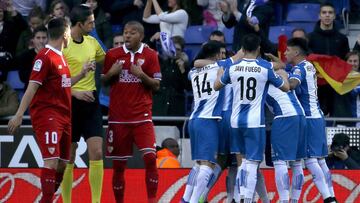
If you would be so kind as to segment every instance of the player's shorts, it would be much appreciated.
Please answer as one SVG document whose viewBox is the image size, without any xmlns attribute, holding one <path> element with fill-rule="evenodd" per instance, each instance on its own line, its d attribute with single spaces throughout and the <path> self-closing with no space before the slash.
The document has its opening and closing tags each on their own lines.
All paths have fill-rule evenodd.
<svg viewBox="0 0 360 203">
<path fill-rule="evenodd" d="M 293 161 L 302 158 L 306 158 L 306 145 L 304 141 L 305 136 L 304 132 L 306 121 L 304 116 L 292 116 L 290 117 L 282 117 L 274 119 L 272 125 L 271 136 L 272 156 L 272 160 L 275 161 L 279 160 L 286 161 Z"/>
<path fill-rule="evenodd" d="M 42 119 L 37 119 L 32 121 L 33 128 L 36 135 L 37 141 L 42 154 L 44 160 L 49 159 L 53 159 L 58 158 L 67 161 L 70 159 L 71 135 L 71 122 L 64 122 L 61 118 L 57 118 L 53 115 L 42 115 Z"/>
<path fill-rule="evenodd" d="M 218 147 L 219 127 L 219 123 L 217 119 L 210 119 L 196 118 L 190 120 L 188 125 L 190 136 L 191 148 L 192 160 L 203 161 L 208 161 L 216 164 L 217 151 Z"/>
<path fill-rule="evenodd" d="M 231 114 L 231 110 L 229 111 L 223 111 L 222 114 L 222 118 L 219 122 L 219 128 L 220 132 L 219 141 L 218 153 L 226 155 L 230 153 L 230 145 L 231 127 L 230 122 Z"/>
<path fill-rule="evenodd" d="M 264 152 L 265 151 L 266 135 L 265 129 L 264 127 L 262 128 L 233 128 L 233 131 L 231 135 L 231 153 L 239 154 L 238 153 L 245 155 L 245 158 L 248 160 L 258 161 L 262 161 Z"/>
<path fill-rule="evenodd" d="M 327 142 L 326 138 L 325 127 L 325 120 L 322 118 L 313 119 L 311 118 L 307 118 L 306 120 L 307 124 L 306 131 L 307 153 L 307 157 L 311 158 L 312 157 L 317 158 L 322 157 L 326 157 L 328 154 Z"/>
<path fill-rule="evenodd" d="M 133 156 L 133 144 L 135 144 L 140 151 L 151 151 L 156 153 L 156 147 L 154 127 L 152 122 L 141 122 L 143 123 L 120 124 L 109 123 L 109 126 L 106 135 L 106 157 L 117 160 L 125 160 Z"/>
<path fill-rule="evenodd" d="M 93 92 L 95 99 L 95 101 L 91 103 L 76 99 L 75 97 L 72 97 L 72 142 L 78 142 L 83 135 L 85 141 L 89 138 L 97 136 L 102 137 L 103 132 L 102 125 L 102 118 L 101 109 L 97 93 L 95 91 Z"/>
</svg>

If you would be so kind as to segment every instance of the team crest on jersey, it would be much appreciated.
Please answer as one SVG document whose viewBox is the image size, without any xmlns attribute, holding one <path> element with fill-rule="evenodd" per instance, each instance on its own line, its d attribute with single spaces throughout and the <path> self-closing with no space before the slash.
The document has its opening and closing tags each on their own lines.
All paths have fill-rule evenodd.
<svg viewBox="0 0 360 203">
<path fill-rule="evenodd" d="M 71 87 L 71 78 L 67 78 L 66 74 L 63 74 L 62 77 L 62 87 Z"/>
<path fill-rule="evenodd" d="M 48 147 L 48 149 L 49 153 L 53 155 L 55 151 L 55 147 Z"/>
<path fill-rule="evenodd" d="M 33 70 L 39 72 L 41 69 L 42 65 L 42 61 L 39 59 L 34 62 Z"/>
<path fill-rule="evenodd" d="M 142 66 L 144 64 L 145 60 L 146 59 L 138 59 L 137 62 L 138 65 Z"/>
<path fill-rule="evenodd" d="M 108 146 L 107 149 L 109 153 L 112 153 L 113 149 L 113 147 L 112 146 Z"/>
<path fill-rule="evenodd" d="M 299 69 L 295 69 L 293 73 L 295 75 L 301 76 L 299 75 L 301 75 L 301 71 Z"/>
</svg>

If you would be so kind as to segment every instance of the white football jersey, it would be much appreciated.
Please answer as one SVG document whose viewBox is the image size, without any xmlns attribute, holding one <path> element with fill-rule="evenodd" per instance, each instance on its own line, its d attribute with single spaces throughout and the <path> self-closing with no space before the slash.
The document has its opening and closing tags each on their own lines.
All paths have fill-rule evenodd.
<svg viewBox="0 0 360 203">
<path fill-rule="evenodd" d="M 189 72 L 189 76 L 191 80 L 193 93 L 194 97 L 194 109 L 189 119 L 200 118 L 217 119 L 221 119 L 221 113 L 223 105 L 223 92 L 215 91 L 214 88 L 214 83 L 217 78 L 217 73 L 220 68 L 217 63 L 213 63 L 215 64 L 210 64 L 205 66 L 201 68 L 194 68 Z"/>
<path fill-rule="evenodd" d="M 276 87 L 281 87 L 284 82 L 281 77 L 277 75 L 274 71 L 271 63 L 260 58 L 256 59 L 243 59 L 238 62 L 233 64 L 228 67 L 225 67 L 225 72 L 221 79 L 221 83 L 225 85 L 231 83 L 233 90 L 233 100 L 231 122 L 231 127 L 236 128 L 252 128 L 265 127 L 265 117 L 264 115 L 265 111 L 264 106 L 269 84 L 271 83 Z"/>
</svg>

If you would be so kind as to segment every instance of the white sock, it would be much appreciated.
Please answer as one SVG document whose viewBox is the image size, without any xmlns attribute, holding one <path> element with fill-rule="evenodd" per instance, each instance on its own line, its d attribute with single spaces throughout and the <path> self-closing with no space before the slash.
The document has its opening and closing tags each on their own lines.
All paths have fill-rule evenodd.
<svg viewBox="0 0 360 203">
<path fill-rule="evenodd" d="M 291 160 L 290 165 L 292 172 L 292 177 L 291 196 L 291 201 L 289 202 L 293 203 L 297 202 L 300 198 L 301 193 L 303 184 L 304 184 L 304 175 L 301 161 L 292 161 Z"/>
<path fill-rule="evenodd" d="M 258 166 L 257 173 L 257 180 L 255 188 L 255 190 L 258 194 L 263 203 L 270 203 L 270 201 L 268 197 L 266 188 L 265 181 L 263 174 L 261 172 L 259 167 Z"/>
<path fill-rule="evenodd" d="M 331 173 L 328 167 L 324 158 L 320 158 L 322 159 L 318 159 L 318 162 L 322 170 L 325 177 L 326 182 L 329 189 L 329 191 L 332 197 L 335 197 L 334 189 L 333 187 Z"/>
<path fill-rule="evenodd" d="M 241 199 L 244 199 L 244 193 L 245 189 L 244 188 L 245 180 L 247 176 L 246 167 L 246 160 L 244 159 L 242 159 L 242 161 L 241 165 L 237 168 L 237 172 L 235 184 L 234 191 L 234 198 L 235 202 L 240 202 Z"/>
<path fill-rule="evenodd" d="M 207 198 L 209 192 L 214 185 L 218 179 L 220 175 L 222 170 L 220 166 L 217 164 L 216 163 L 214 170 L 213 168 L 213 173 L 210 178 L 209 182 L 206 187 L 202 195 L 201 195 L 206 202 Z"/>
<path fill-rule="evenodd" d="M 183 199 L 184 201 L 189 202 L 193 191 L 193 187 L 194 187 L 199 170 L 199 167 L 201 167 L 197 164 L 195 164 L 191 170 L 189 174 L 185 190 L 183 197 Z"/>
<path fill-rule="evenodd" d="M 246 171 L 246 160 L 244 157 L 242 160 L 242 164 L 240 165 L 240 169 L 242 170 L 240 182 L 241 183 L 239 189 L 240 187 L 240 199 L 244 199 L 245 197 L 245 186 L 246 178 L 248 175 Z"/>
<path fill-rule="evenodd" d="M 279 198 L 280 202 L 289 200 L 290 186 L 290 182 L 289 178 L 287 165 L 285 161 L 277 160 L 279 161 L 274 161 L 275 175 L 275 179 L 277 190 L 279 194 Z"/>
<path fill-rule="evenodd" d="M 305 160 L 305 164 L 306 166 L 309 170 L 313 177 L 313 181 L 324 199 L 325 199 L 331 196 L 331 195 L 327 186 L 323 172 L 320 166 L 319 165 L 318 160 L 315 158 L 310 158 Z"/>
<path fill-rule="evenodd" d="M 234 197 L 234 188 L 236 179 L 237 171 L 237 167 L 233 166 L 230 166 L 228 169 L 228 174 L 226 178 L 226 184 L 227 198 L 226 203 L 231 203 Z"/>
<path fill-rule="evenodd" d="M 245 189 L 244 187 L 245 202 L 249 202 L 251 199 L 251 202 L 254 194 L 257 181 L 257 176 L 259 163 L 258 161 L 254 161 L 246 160 L 245 165 L 246 163 L 246 173 L 247 175 L 245 179 Z"/>
<path fill-rule="evenodd" d="M 193 191 L 190 199 L 190 203 L 198 203 L 199 200 L 201 195 L 204 191 L 208 183 L 213 172 L 213 169 L 208 166 L 204 165 L 200 165 L 199 173 L 198 173 Z"/>
</svg>

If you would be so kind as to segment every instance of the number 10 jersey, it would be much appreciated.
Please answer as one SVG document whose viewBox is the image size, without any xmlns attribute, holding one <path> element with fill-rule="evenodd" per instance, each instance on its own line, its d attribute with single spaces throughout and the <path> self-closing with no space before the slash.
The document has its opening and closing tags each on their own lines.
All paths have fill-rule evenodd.
<svg viewBox="0 0 360 203">
<path fill-rule="evenodd" d="M 200 68 L 193 68 L 189 73 L 189 78 L 191 79 L 192 87 L 194 98 L 194 109 L 189 119 L 199 118 L 212 119 L 221 119 L 221 113 L 223 106 L 223 91 L 214 91 L 214 84 L 217 77 L 217 72 L 220 68 L 217 63 L 213 63 L 215 64 L 210 64 Z"/>
</svg>

